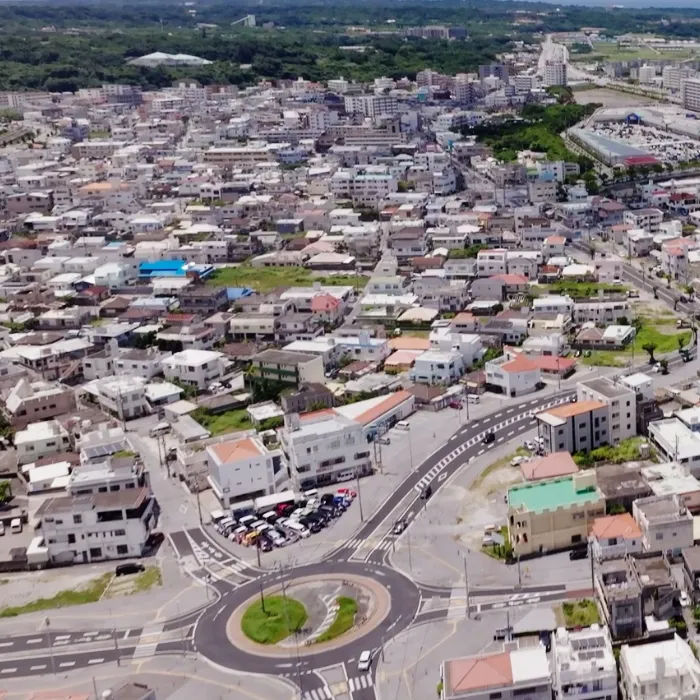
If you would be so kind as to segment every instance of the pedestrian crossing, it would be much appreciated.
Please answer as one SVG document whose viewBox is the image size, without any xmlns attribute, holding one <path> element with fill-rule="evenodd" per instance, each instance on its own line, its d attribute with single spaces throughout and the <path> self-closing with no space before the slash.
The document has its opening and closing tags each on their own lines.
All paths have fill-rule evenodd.
<svg viewBox="0 0 700 700">
<path fill-rule="evenodd" d="M 536 414 L 563 403 L 568 403 L 571 397 L 563 397 L 543 404 L 535 409 L 529 410 L 507 418 L 501 422 L 492 426 L 486 431 L 478 434 L 460 445 L 442 459 L 423 476 L 413 487 L 416 492 L 421 493 L 444 469 L 448 465 L 468 449 L 476 444 L 481 442 L 487 432 L 502 430 L 508 426 L 524 420 L 529 419 L 529 424 L 533 424 L 537 421 L 534 417 Z M 509 413 L 508 409 L 505 413 Z"/>
<path fill-rule="evenodd" d="M 365 549 L 370 548 L 374 550 L 389 550 L 392 546 L 393 536 L 377 543 L 377 538 L 359 538 L 352 538 L 345 543 L 345 547 L 355 549 L 363 548 Z"/>
<path fill-rule="evenodd" d="M 133 654 L 132 659 L 139 659 L 148 658 L 154 656 L 164 628 L 164 623 L 151 623 L 143 628 L 136 647 Z"/>
<path fill-rule="evenodd" d="M 328 700 L 334 697 L 333 696 L 328 686 L 322 686 L 322 687 L 308 691 L 303 694 L 303 700 Z"/>
<path fill-rule="evenodd" d="M 220 580 L 228 579 L 233 576 L 246 577 L 243 572 L 250 568 L 246 562 L 233 558 L 223 561 L 215 557 L 192 540 L 191 545 L 193 555 L 200 567 L 204 568 L 213 579 Z"/>
<path fill-rule="evenodd" d="M 370 687 L 373 685 L 373 680 L 370 674 L 360 676 L 351 678 L 348 679 L 348 685 L 350 692 L 355 692 L 355 691 Z"/>
</svg>

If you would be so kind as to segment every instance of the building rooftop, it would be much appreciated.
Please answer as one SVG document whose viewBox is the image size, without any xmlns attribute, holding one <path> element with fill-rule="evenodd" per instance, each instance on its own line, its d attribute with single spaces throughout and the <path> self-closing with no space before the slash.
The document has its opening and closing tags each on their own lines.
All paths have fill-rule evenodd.
<svg viewBox="0 0 700 700">
<path fill-rule="evenodd" d="M 228 463 L 260 457 L 266 453 L 253 438 L 249 438 L 242 439 L 224 442 L 207 447 L 216 457 L 222 463 Z"/>
<path fill-rule="evenodd" d="M 251 359 L 266 364 L 291 365 L 304 364 L 316 360 L 317 356 L 305 353 L 268 349 L 257 354 Z"/>
<path fill-rule="evenodd" d="M 657 682 L 666 679 L 684 678 L 683 695 L 689 697 L 692 693 L 691 683 L 696 695 L 700 689 L 697 682 L 700 672 L 700 666 L 687 643 L 681 639 L 677 634 L 672 639 L 632 646 L 628 645 L 623 645 L 620 652 L 621 662 L 628 670 L 634 682 L 640 684 Z M 688 673 L 691 668 L 695 670 L 692 675 Z"/>
<path fill-rule="evenodd" d="M 638 525 L 630 513 L 624 513 L 623 514 L 613 515 L 596 518 L 591 529 L 591 534 L 598 539 L 620 538 L 625 539 L 640 539 L 642 534 Z"/>
<path fill-rule="evenodd" d="M 621 387 L 604 378 L 598 378 L 580 382 L 582 385 L 591 389 L 609 398 L 618 398 L 629 394 L 629 388 Z"/>
<path fill-rule="evenodd" d="M 575 463 L 570 453 L 562 451 L 553 453 L 541 458 L 535 458 L 528 462 L 524 462 L 520 465 L 521 471 L 525 479 L 529 481 L 533 481 L 543 479 L 548 479 L 570 475 L 578 472 L 578 467 Z"/>
<path fill-rule="evenodd" d="M 508 502 L 511 508 L 522 509 L 533 512 L 541 512 L 562 507 L 566 508 L 587 503 L 595 502 L 603 498 L 594 481 L 589 478 L 579 480 L 578 475 L 551 480 L 521 484 L 511 487 L 508 492 Z"/>
<path fill-rule="evenodd" d="M 658 522 L 679 521 L 688 519 L 692 519 L 692 517 L 686 508 L 675 494 L 671 495 L 653 496 L 636 500 L 634 506 L 649 522 Z"/>
</svg>

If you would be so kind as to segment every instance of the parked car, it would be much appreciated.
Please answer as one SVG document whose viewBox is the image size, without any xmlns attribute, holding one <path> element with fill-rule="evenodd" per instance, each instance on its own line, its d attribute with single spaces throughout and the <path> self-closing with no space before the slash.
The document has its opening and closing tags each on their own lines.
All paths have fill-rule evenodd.
<svg viewBox="0 0 700 700">
<path fill-rule="evenodd" d="M 588 549 L 585 545 L 581 547 L 577 547 L 569 552 L 569 556 L 570 560 L 577 560 L 584 559 L 588 557 Z"/>
<path fill-rule="evenodd" d="M 145 571 L 144 565 L 137 562 L 128 562 L 116 566 L 115 571 L 116 576 L 128 575 L 138 573 Z"/>
<path fill-rule="evenodd" d="M 449 403 L 449 407 L 456 410 L 461 410 L 462 406 L 461 402 L 457 401 L 453 401 Z"/>
<path fill-rule="evenodd" d="M 358 671 L 370 671 L 372 659 L 371 655 L 371 651 L 365 649 L 360 655 L 358 661 Z"/>
<path fill-rule="evenodd" d="M 690 605 L 690 599 L 686 591 L 682 591 L 680 592 L 679 601 L 681 606 L 684 607 L 689 607 Z"/>
</svg>

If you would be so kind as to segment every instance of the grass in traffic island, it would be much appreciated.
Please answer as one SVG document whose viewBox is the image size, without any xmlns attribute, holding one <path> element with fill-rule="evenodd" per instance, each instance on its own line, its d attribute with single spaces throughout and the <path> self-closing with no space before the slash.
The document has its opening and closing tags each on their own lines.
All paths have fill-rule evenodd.
<svg viewBox="0 0 700 700">
<path fill-rule="evenodd" d="M 64 590 L 49 598 L 41 598 L 19 606 L 4 607 L 0 609 L 0 618 L 14 617 L 23 614 L 47 610 L 73 606 L 96 602 L 100 600 L 113 578 L 113 573 L 107 573 L 89 582 L 84 586 L 75 590 Z"/>
<path fill-rule="evenodd" d="M 290 597 L 274 596 L 266 596 L 263 602 L 259 600 L 249 606 L 243 616 L 241 623 L 242 632 L 250 639 L 260 644 L 270 645 L 278 643 L 294 633 L 302 630 L 307 619 L 307 612 L 302 604 Z"/>
<path fill-rule="evenodd" d="M 353 627 L 358 607 L 355 599 L 347 596 L 339 596 L 336 600 L 338 608 L 335 618 L 329 628 L 313 641 L 317 644 L 329 641 L 338 637 L 350 630 Z"/>
</svg>

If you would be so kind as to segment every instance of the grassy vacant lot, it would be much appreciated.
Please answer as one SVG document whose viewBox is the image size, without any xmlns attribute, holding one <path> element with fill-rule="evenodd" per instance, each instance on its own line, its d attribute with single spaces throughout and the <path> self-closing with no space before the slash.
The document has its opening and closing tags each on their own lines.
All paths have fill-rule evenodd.
<svg viewBox="0 0 700 700">
<path fill-rule="evenodd" d="M 523 447 L 519 447 L 512 453 L 506 456 L 486 467 L 472 483 L 469 490 L 474 490 L 478 489 L 487 477 L 494 472 L 504 467 L 509 466 L 512 459 L 517 456 L 527 456 L 531 453 Z"/>
<path fill-rule="evenodd" d="M 588 599 L 583 599 L 572 602 L 564 602 L 561 607 L 565 627 L 569 628 L 580 627 L 587 627 L 595 623 L 600 623 L 598 611 L 595 601 Z"/>
<path fill-rule="evenodd" d="M 293 633 L 302 629 L 307 619 L 307 614 L 303 604 L 291 598 L 279 596 L 267 596 L 264 602 L 265 610 L 263 611 L 261 601 L 254 602 L 246 611 L 241 622 L 242 630 L 247 637 L 260 644 L 275 644 L 281 641 Z"/>
<path fill-rule="evenodd" d="M 191 413 L 192 418 L 205 428 L 211 432 L 213 436 L 219 435 L 231 432 L 245 430 L 252 428 L 252 424 L 248 415 L 246 409 L 237 409 L 231 410 L 218 414 L 212 414 L 203 408 L 199 408 Z"/>
<path fill-rule="evenodd" d="M 583 364 L 589 365 L 615 367 L 625 366 L 631 361 L 633 353 L 638 358 L 648 357 L 643 345 L 651 343 L 656 344 L 655 358 L 679 350 L 679 337 L 683 340 L 684 346 L 688 346 L 692 338 L 692 330 L 677 330 L 674 325 L 663 326 L 644 325 L 638 332 L 633 342 L 624 351 L 593 351 L 590 357 L 584 357 L 580 358 Z"/>
<path fill-rule="evenodd" d="M 354 619 L 357 612 L 357 602 L 352 598 L 344 596 L 339 596 L 336 601 L 339 607 L 337 614 L 333 622 L 329 628 L 315 640 L 315 643 L 320 643 L 332 640 L 350 630 L 354 623 Z"/>
<path fill-rule="evenodd" d="M 113 578 L 113 573 L 107 573 L 90 582 L 86 585 L 76 590 L 69 590 L 61 591 L 51 598 L 41 598 L 20 606 L 4 607 L 0 610 L 0 617 L 13 617 L 23 614 L 91 603 L 99 601 Z"/>
<path fill-rule="evenodd" d="M 566 294 L 577 297 L 588 297 L 597 296 L 600 289 L 605 292 L 623 294 L 627 291 L 627 287 L 619 285 L 614 285 L 606 283 L 586 282 L 570 281 L 562 280 L 549 285 L 540 285 L 541 287 L 546 288 L 552 293 Z"/>
<path fill-rule="evenodd" d="M 614 446 L 603 446 L 588 452 L 579 452 L 574 455 L 574 460 L 579 467 L 589 467 L 593 466 L 597 463 L 610 463 L 621 464 L 641 459 L 640 446 L 648 440 L 642 437 L 634 437 L 622 441 Z"/>
<path fill-rule="evenodd" d="M 145 592 L 155 587 L 162 585 L 162 574 L 159 566 L 150 566 L 152 567 L 147 567 L 145 571 L 136 576 L 134 580 L 133 591 L 135 593 Z"/>
<path fill-rule="evenodd" d="M 593 45 L 593 52 L 588 54 L 576 54 L 572 55 L 572 61 L 591 62 L 601 59 L 620 61 L 636 59 L 645 60 L 652 60 L 664 58 L 678 59 L 679 60 L 690 58 L 692 54 L 691 50 L 668 51 L 656 50 L 646 47 L 618 47 L 617 43 L 609 42 L 595 42 Z"/>
<path fill-rule="evenodd" d="M 364 287 L 369 278 L 362 275 L 347 274 L 318 277 L 313 276 L 309 270 L 299 267 L 274 267 L 258 268 L 245 264 L 236 267 L 217 268 L 206 283 L 212 285 L 234 287 L 246 287 L 251 288 L 260 293 L 266 293 L 277 287 L 284 286 L 311 286 L 315 281 L 325 285 L 340 286 L 353 286 Z"/>
</svg>

